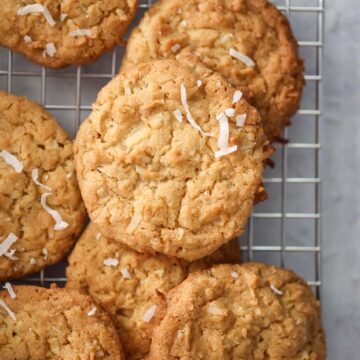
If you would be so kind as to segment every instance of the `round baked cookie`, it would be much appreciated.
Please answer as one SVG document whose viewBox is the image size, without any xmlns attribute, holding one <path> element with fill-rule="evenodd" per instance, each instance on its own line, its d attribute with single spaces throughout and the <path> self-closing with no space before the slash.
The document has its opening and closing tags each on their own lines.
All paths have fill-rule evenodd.
<svg viewBox="0 0 360 360">
<path fill-rule="evenodd" d="M 89 0 L 85 2 L 80 0 L 27 0 L 22 1 L 12 0 L 2 0 L 0 10 L 1 19 L 0 26 L 0 44 L 21 53 L 34 62 L 52 68 L 58 68 L 73 64 L 83 64 L 91 62 L 107 51 L 112 49 L 117 43 L 121 43 L 124 34 L 135 15 L 137 7 L 137 0 Z"/>
<path fill-rule="evenodd" d="M 96 359 L 107 360 L 120 360 L 124 359 L 120 342 L 115 329 L 108 315 L 96 305 L 90 297 L 75 291 L 54 288 L 48 289 L 32 286 L 10 286 L 9 291 L 5 290 L 0 292 L 0 337 L 1 359 L 27 359 L 72 360 L 76 359 L 83 360 Z"/>
<path fill-rule="evenodd" d="M 271 152 L 262 130 L 259 114 L 220 75 L 208 69 L 190 55 L 182 59 L 182 64 L 174 60 L 159 60 L 152 63 L 141 64 L 119 75 L 101 90 L 89 117 L 81 126 L 75 142 L 75 157 L 80 188 L 91 219 L 105 236 L 121 241 L 140 252 L 158 252 L 192 261 L 210 254 L 231 239 L 242 233 L 253 206 L 254 198 L 261 181 L 264 161 Z"/>
<path fill-rule="evenodd" d="M 154 328 L 149 359 L 198 359 L 277 360 L 281 359 L 294 360 L 324 360 L 326 356 L 324 336 L 322 328 L 319 303 L 306 283 L 293 272 L 262 264 L 250 263 L 241 265 L 219 265 L 205 271 L 191 274 L 185 281 L 171 291 L 163 302 L 165 313 L 159 326 Z"/>
<path fill-rule="evenodd" d="M 122 67 L 123 71 L 136 64 L 160 58 L 173 58 L 183 51 L 192 51 L 209 67 L 220 72 L 232 85 L 241 89 L 249 102 L 257 108 L 264 122 L 265 133 L 272 140 L 279 139 L 285 126 L 290 124 L 290 118 L 298 109 L 304 84 L 303 71 L 303 61 L 298 57 L 297 45 L 286 17 L 266 0 L 160 0 L 145 14 L 138 27 L 131 33 Z"/>
<path fill-rule="evenodd" d="M 0 91 L 0 280 L 17 277 L 38 271 L 48 265 L 60 261 L 69 250 L 82 227 L 86 216 L 86 211 L 82 201 L 76 178 L 73 156 L 72 142 L 52 117 L 38 105 L 24 97 L 19 97 Z"/>
<path fill-rule="evenodd" d="M 236 263 L 240 262 L 239 248 L 236 242 L 232 241 L 220 248 L 215 254 L 204 259 L 189 263 L 161 255 L 149 255 L 138 253 L 119 242 L 108 240 L 98 232 L 94 225 L 90 224 L 77 243 L 69 259 L 69 265 L 67 269 L 67 287 L 79 290 L 89 295 L 107 311 L 114 323 L 123 345 L 126 358 L 132 360 L 143 358 L 149 351 L 152 330 L 161 315 L 157 311 L 157 298 L 182 282 L 190 271 L 204 269 L 215 263 L 227 262 Z"/>
</svg>

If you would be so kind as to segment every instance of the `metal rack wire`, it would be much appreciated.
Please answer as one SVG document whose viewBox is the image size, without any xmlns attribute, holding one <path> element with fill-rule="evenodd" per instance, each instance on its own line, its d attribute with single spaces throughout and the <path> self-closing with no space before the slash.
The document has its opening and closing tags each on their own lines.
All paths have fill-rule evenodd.
<svg viewBox="0 0 360 360">
<path fill-rule="evenodd" d="M 319 298 L 321 286 L 321 218 L 319 153 L 321 148 L 320 140 L 322 60 L 324 8 L 324 0 L 273 0 L 274 4 L 289 17 L 299 44 L 300 52 L 306 63 L 306 86 L 302 106 L 293 122 L 293 126 L 285 131 L 285 137 L 291 141 L 287 144 L 279 145 L 275 157 L 276 169 L 267 169 L 264 180 L 270 200 L 257 206 L 249 222 L 246 234 L 239 238 L 247 260 L 256 260 L 293 268 L 307 280 Z M 103 57 L 93 64 L 53 71 L 30 63 L 21 56 L 0 47 L 0 88 L 16 94 L 26 95 L 41 104 L 44 108 L 53 113 L 66 130 L 74 137 L 81 121 L 85 119 L 100 88 L 116 74 L 123 54 L 123 49 L 118 48 Z M 65 262 L 52 266 L 37 274 L 17 282 L 47 285 L 53 281 L 63 286 L 66 281 L 64 273 Z M 154 0 L 141 0 L 138 19 Z M 64 91 L 58 96 L 58 89 L 65 85 L 70 89 L 69 94 Z"/>
</svg>

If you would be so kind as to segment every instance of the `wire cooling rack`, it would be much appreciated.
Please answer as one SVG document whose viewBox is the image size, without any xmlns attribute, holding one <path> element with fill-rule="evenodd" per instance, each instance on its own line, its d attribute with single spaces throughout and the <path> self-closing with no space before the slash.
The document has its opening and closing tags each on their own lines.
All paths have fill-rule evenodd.
<svg viewBox="0 0 360 360">
<path fill-rule="evenodd" d="M 273 0 L 274 4 L 289 17 L 296 37 L 299 41 L 300 54 L 305 59 L 306 69 L 306 86 L 301 107 L 294 119 L 292 127 L 285 130 L 285 137 L 291 141 L 287 144 L 277 146 L 277 151 L 273 158 L 276 163 L 275 169 L 266 169 L 264 182 L 269 195 L 269 200 L 256 206 L 250 219 L 246 233 L 239 240 L 244 251 L 245 260 L 254 260 L 292 268 L 306 279 L 320 298 L 321 284 L 321 236 L 320 171 L 319 167 L 321 100 L 322 60 L 324 7 L 324 0 Z M 114 51 L 103 56 L 93 64 L 57 70 L 47 69 L 31 63 L 18 54 L 0 47 L 0 88 L 18 95 L 25 95 L 37 102 L 54 115 L 73 138 L 80 124 L 87 116 L 99 90 L 117 73 L 124 50 L 118 46 Z M 15 282 L 47 285 L 55 281 L 60 287 L 65 285 L 65 261 L 59 264 L 50 266 L 39 273 Z M 135 25 L 153 1 L 140 1 Z"/>
</svg>

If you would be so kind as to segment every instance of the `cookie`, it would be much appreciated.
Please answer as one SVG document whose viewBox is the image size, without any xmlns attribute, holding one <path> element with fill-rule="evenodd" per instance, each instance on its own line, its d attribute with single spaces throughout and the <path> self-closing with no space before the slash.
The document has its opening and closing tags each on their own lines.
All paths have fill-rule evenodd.
<svg viewBox="0 0 360 360">
<path fill-rule="evenodd" d="M 295 360 L 324 360 L 326 356 L 325 344 L 320 315 L 320 305 L 306 283 L 293 272 L 262 264 L 250 263 L 242 265 L 218 265 L 209 270 L 192 274 L 181 284 L 170 292 L 163 304 L 165 314 L 159 326 L 154 328 L 149 360 L 157 359 L 217 359 L 258 360 L 263 359 L 276 360 L 280 359 Z"/>
<path fill-rule="evenodd" d="M 48 289 L 32 286 L 16 286 L 12 287 L 8 285 L 8 290 L 0 291 L 0 337 L 1 359 L 7 360 L 16 359 L 20 360 L 33 359 L 93 360 L 97 359 L 120 360 L 124 359 L 120 342 L 115 329 L 108 315 L 96 305 L 90 297 L 83 295 L 76 291 L 54 288 Z"/>
<path fill-rule="evenodd" d="M 121 43 L 124 34 L 135 15 L 137 7 L 137 0 L 114 0 L 110 1 L 96 0 L 90 0 L 85 3 L 78 0 L 52 0 L 30 1 L 2 0 L 0 11 L 2 20 L 0 24 L 0 44 L 21 53 L 34 62 L 52 68 L 58 68 L 73 64 L 84 64 L 93 61 L 105 52 L 111 50 L 117 43 Z"/>
<path fill-rule="evenodd" d="M 82 227 L 86 216 L 86 211 L 82 201 L 76 178 L 73 156 L 72 142 L 52 117 L 39 106 L 26 98 L 12 95 L 4 92 L 0 92 L 0 280 L 17 277 L 38 271 L 48 265 L 60 261 L 69 250 Z"/>
<path fill-rule="evenodd" d="M 290 118 L 298 109 L 304 84 L 303 71 L 303 61 L 299 58 L 296 41 L 294 38 L 287 18 L 270 3 L 265 0 L 192 0 L 188 1 L 176 0 L 160 0 L 147 12 L 137 28 L 131 33 L 122 67 L 123 71 L 136 64 L 160 58 L 174 58 L 183 51 L 192 51 L 210 68 L 218 71 L 234 86 L 242 90 L 249 102 L 257 108 L 263 118 L 265 132 L 271 140 L 279 139 L 285 126 L 290 124 Z"/>
<path fill-rule="evenodd" d="M 227 242 L 242 233 L 253 206 L 255 195 L 261 182 L 264 161 L 271 153 L 262 129 L 259 114 L 241 96 L 241 92 L 234 89 L 219 75 L 208 69 L 189 55 L 180 63 L 174 60 L 159 60 L 152 63 L 141 64 L 119 75 L 101 90 L 89 117 L 81 126 L 75 142 L 75 158 L 80 189 L 91 219 L 105 236 L 116 239 L 141 252 L 158 252 L 192 261 L 210 254 Z"/>
<path fill-rule="evenodd" d="M 123 342 L 124 351 L 127 359 L 132 360 L 143 358 L 149 351 L 152 329 L 156 325 L 159 314 L 156 310 L 156 306 L 158 294 L 164 294 L 182 282 L 190 271 L 203 269 L 214 263 L 227 262 L 235 263 L 240 261 L 239 248 L 236 242 L 230 242 L 208 258 L 191 263 L 182 262 L 174 258 L 170 258 L 163 255 L 151 255 L 141 254 L 116 241 L 108 240 L 99 233 L 94 225 L 90 224 L 77 243 L 69 259 L 69 265 L 67 269 L 67 287 L 79 290 L 89 295 L 107 311 L 114 323 L 120 338 Z"/>
</svg>

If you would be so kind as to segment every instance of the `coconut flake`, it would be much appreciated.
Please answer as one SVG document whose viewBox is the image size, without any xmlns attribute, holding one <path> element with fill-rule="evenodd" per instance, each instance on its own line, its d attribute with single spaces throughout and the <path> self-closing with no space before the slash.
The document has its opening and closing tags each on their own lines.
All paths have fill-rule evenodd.
<svg viewBox="0 0 360 360">
<path fill-rule="evenodd" d="M 281 291 L 272 284 L 270 284 L 270 287 L 271 289 L 275 294 L 280 296 L 283 295 L 283 292 Z"/>
<path fill-rule="evenodd" d="M 224 113 L 220 113 L 217 117 L 218 122 L 219 120 L 220 131 L 219 129 L 218 147 L 221 149 L 225 149 L 228 147 L 229 135 L 229 126 L 228 119 L 225 115 Z"/>
<path fill-rule="evenodd" d="M 18 239 L 16 235 L 12 233 L 10 233 L 5 240 L 1 243 L 0 244 L 0 256 L 4 255 L 6 253 L 10 250 L 10 248 L 17 240 Z"/>
<path fill-rule="evenodd" d="M 8 152 L 4 150 L 3 150 L 1 151 L 0 152 L 0 157 L 2 157 L 7 164 L 13 167 L 16 173 L 21 173 L 23 169 L 22 161 L 21 163 L 15 156 Z"/>
<path fill-rule="evenodd" d="M 60 17 L 61 22 L 63 22 L 68 15 L 69 14 L 63 13 L 62 14 L 61 12 Z"/>
<path fill-rule="evenodd" d="M 131 275 L 128 270 L 127 268 L 122 268 L 120 271 L 122 275 L 125 279 L 131 279 Z"/>
<path fill-rule="evenodd" d="M 18 260 L 18 257 L 14 256 L 16 251 L 17 250 L 13 249 L 8 251 L 3 255 L 8 258 L 9 258 L 9 259 L 14 261 Z"/>
<path fill-rule="evenodd" d="M 86 36 L 90 37 L 92 34 L 92 33 L 91 29 L 77 29 L 70 32 L 69 33 L 70 36 L 75 37 Z"/>
<path fill-rule="evenodd" d="M 43 257 L 44 255 L 44 260 L 47 260 L 48 258 L 48 253 L 49 255 L 48 250 L 47 248 L 43 248 L 42 251 Z"/>
<path fill-rule="evenodd" d="M 242 62 L 248 67 L 255 67 L 256 64 L 255 63 L 251 58 L 243 54 L 232 48 L 231 48 L 229 52 L 230 56 Z"/>
<path fill-rule="evenodd" d="M 51 208 L 46 204 L 46 200 L 49 195 L 51 195 L 51 193 L 43 193 L 41 196 L 41 204 L 46 211 L 52 216 L 55 221 L 54 230 L 62 230 L 66 229 L 69 225 L 68 223 L 62 220 L 61 214 L 57 211 Z"/>
<path fill-rule="evenodd" d="M 235 109 L 231 108 L 229 108 L 225 110 L 225 115 L 228 117 L 233 117 L 235 114 Z"/>
<path fill-rule="evenodd" d="M 233 146 L 229 148 L 222 149 L 218 151 L 215 153 L 215 157 L 218 158 L 225 156 L 237 151 L 237 145 L 236 145 L 234 146 Z"/>
<path fill-rule="evenodd" d="M 239 127 L 243 127 L 245 123 L 247 116 L 246 114 L 242 114 L 236 117 L 236 126 Z"/>
<path fill-rule="evenodd" d="M 216 315 L 221 316 L 226 314 L 226 312 L 223 312 L 225 311 L 219 308 L 215 305 L 213 304 L 209 304 L 207 309 L 208 313 L 213 314 L 211 315 Z"/>
<path fill-rule="evenodd" d="M 141 222 L 142 218 L 140 214 L 135 212 L 133 217 L 126 230 L 126 232 L 132 234 L 137 228 Z"/>
<path fill-rule="evenodd" d="M 181 101 L 186 113 L 186 116 L 188 121 L 195 129 L 199 131 L 202 135 L 211 137 L 213 135 L 210 133 L 204 132 L 194 119 L 191 114 L 190 111 L 187 100 L 187 98 L 186 88 L 183 82 L 181 85 L 180 93 L 181 91 Z"/>
<path fill-rule="evenodd" d="M 181 46 L 180 44 L 176 44 L 172 46 L 171 49 L 172 52 L 175 53 L 179 50 L 180 50 Z"/>
<path fill-rule="evenodd" d="M 180 110 L 178 109 L 177 109 L 173 111 L 173 113 L 176 119 L 179 123 L 182 123 L 183 119 L 183 116 Z"/>
<path fill-rule="evenodd" d="M 235 91 L 235 92 L 233 96 L 233 104 L 237 104 L 241 99 L 243 94 L 240 90 L 239 90 Z"/>
<path fill-rule="evenodd" d="M 202 81 L 201 80 L 197 80 L 197 86 L 200 87 L 202 86 Z"/>
<path fill-rule="evenodd" d="M 34 168 L 31 173 L 32 180 L 33 180 L 35 184 L 41 187 L 42 187 L 47 190 L 51 191 L 53 190 L 49 187 L 43 184 L 38 181 L 39 172 L 38 168 Z"/>
<path fill-rule="evenodd" d="M 238 273 L 233 271 L 234 272 L 231 272 L 230 276 L 231 274 L 231 278 L 232 277 L 235 279 L 239 278 L 238 277 Z"/>
<path fill-rule="evenodd" d="M 46 44 L 46 48 L 45 50 L 46 54 L 50 56 L 50 57 L 54 57 L 54 56 L 56 52 L 56 48 L 53 42 L 51 42 Z"/>
<path fill-rule="evenodd" d="M 42 13 L 46 20 L 50 26 L 54 26 L 56 23 L 53 18 L 51 14 L 47 8 L 40 4 L 32 4 L 25 6 L 18 9 L 17 14 L 18 15 L 23 16 L 34 13 Z"/>
<path fill-rule="evenodd" d="M 97 310 L 97 309 L 98 308 L 94 307 L 86 314 L 90 317 L 94 316 Z"/>
<path fill-rule="evenodd" d="M 3 288 L 7 290 L 11 298 L 11 299 L 15 299 L 16 297 L 15 291 L 13 289 L 10 283 L 8 282 L 7 281 L 3 287 Z"/>
<path fill-rule="evenodd" d="M 99 240 L 101 237 L 101 233 L 99 232 L 97 232 L 96 236 L 96 240 Z"/>
<path fill-rule="evenodd" d="M 16 321 L 16 317 L 15 315 L 3 300 L 0 299 L 0 306 L 4 308 L 12 319 L 15 321 Z"/>
<path fill-rule="evenodd" d="M 37 264 L 37 260 L 35 258 L 31 258 L 30 260 L 30 264 L 33 265 Z"/>
<path fill-rule="evenodd" d="M 126 79 L 124 82 L 124 91 L 125 95 L 132 95 L 132 92 L 130 86 L 129 87 L 129 83 Z"/>
<path fill-rule="evenodd" d="M 152 305 L 146 312 L 143 317 L 143 321 L 147 322 L 148 324 L 154 316 L 156 312 L 157 308 L 157 306 L 156 305 Z"/>
<path fill-rule="evenodd" d="M 25 35 L 23 38 L 25 43 L 31 43 L 32 42 L 32 38 L 28 35 Z"/>
<path fill-rule="evenodd" d="M 116 267 L 119 263 L 118 259 L 114 258 L 108 258 L 104 260 L 103 263 L 106 266 L 111 266 Z"/>
</svg>

